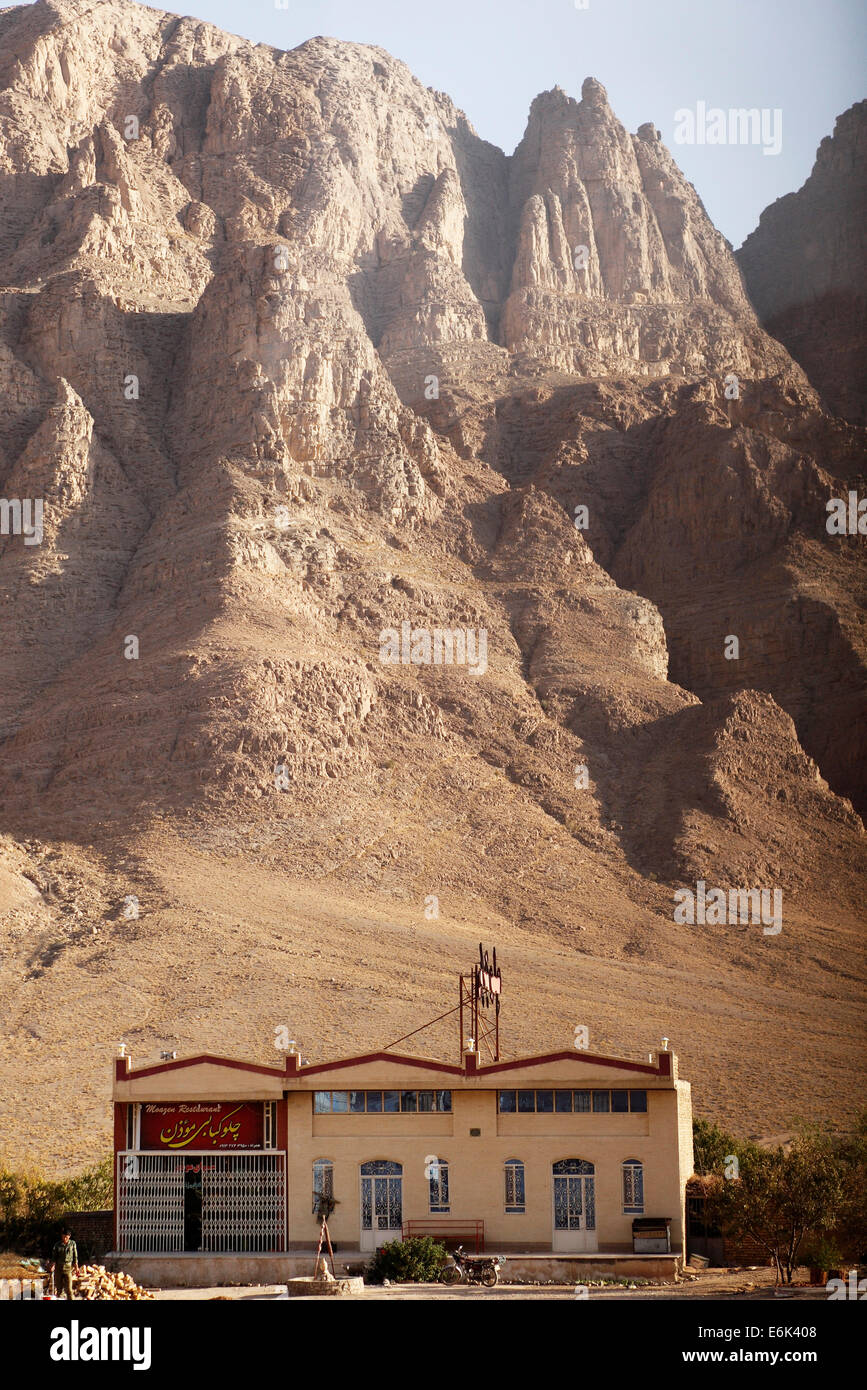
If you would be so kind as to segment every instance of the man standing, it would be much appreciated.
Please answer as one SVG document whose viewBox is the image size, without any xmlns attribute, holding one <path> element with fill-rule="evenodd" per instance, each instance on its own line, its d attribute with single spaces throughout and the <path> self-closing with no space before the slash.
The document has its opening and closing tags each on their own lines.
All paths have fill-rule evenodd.
<svg viewBox="0 0 867 1390">
<path fill-rule="evenodd" d="M 76 1243 L 71 1237 L 71 1232 L 67 1227 L 52 1249 L 49 1270 L 54 1276 L 55 1297 L 60 1298 L 65 1295 L 69 1300 L 74 1300 L 73 1283 L 73 1275 L 79 1274 L 79 1263 Z"/>
</svg>

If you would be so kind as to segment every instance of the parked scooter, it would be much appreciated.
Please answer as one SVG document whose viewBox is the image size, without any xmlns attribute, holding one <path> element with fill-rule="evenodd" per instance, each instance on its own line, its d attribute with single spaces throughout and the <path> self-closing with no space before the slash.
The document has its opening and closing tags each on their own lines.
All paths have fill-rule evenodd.
<svg viewBox="0 0 867 1390">
<path fill-rule="evenodd" d="M 477 1284 L 492 1287 L 498 1283 L 500 1275 L 500 1268 L 505 1262 L 505 1256 L 471 1256 L 464 1253 L 463 1246 L 459 1245 L 452 1254 L 452 1262 L 444 1271 L 445 1282 L 452 1284 L 460 1283 Z"/>
</svg>

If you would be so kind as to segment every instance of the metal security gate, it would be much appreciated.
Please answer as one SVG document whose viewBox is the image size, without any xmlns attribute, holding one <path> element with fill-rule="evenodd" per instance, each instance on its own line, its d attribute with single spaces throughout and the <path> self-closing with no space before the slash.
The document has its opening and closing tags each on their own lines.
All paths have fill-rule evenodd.
<svg viewBox="0 0 867 1390">
<path fill-rule="evenodd" d="M 118 1153 L 118 1237 L 120 1250 L 130 1252 L 145 1252 L 154 1253 L 183 1250 L 184 1200 L 184 1156 L 179 1154 L 156 1154 Z"/>
<path fill-rule="evenodd" d="M 189 1247 L 185 1236 L 190 1232 L 188 1178 L 191 1169 L 200 1175 L 200 1235 L 194 1247 L 208 1252 L 272 1252 L 285 1250 L 286 1186 L 285 1153 L 216 1154 L 212 1152 L 160 1154 L 127 1152 L 118 1154 L 118 1239 L 120 1251 L 135 1253 L 181 1252 Z"/>
<path fill-rule="evenodd" d="M 402 1164 L 378 1159 L 361 1165 L 361 1223 L 360 1246 L 361 1250 L 374 1250 L 379 1244 L 402 1239 Z"/>
<path fill-rule="evenodd" d="M 214 1155 L 202 1160 L 202 1249 L 210 1251 L 271 1252 L 284 1249 L 285 1177 L 284 1155 L 275 1152 L 239 1155 Z"/>
<path fill-rule="evenodd" d="M 571 1159 L 558 1162 L 553 1165 L 553 1232 L 552 1247 L 553 1251 L 591 1252 L 597 1249 L 595 1210 L 595 1172 L 593 1164 L 585 1160 Z"/>
</svg>

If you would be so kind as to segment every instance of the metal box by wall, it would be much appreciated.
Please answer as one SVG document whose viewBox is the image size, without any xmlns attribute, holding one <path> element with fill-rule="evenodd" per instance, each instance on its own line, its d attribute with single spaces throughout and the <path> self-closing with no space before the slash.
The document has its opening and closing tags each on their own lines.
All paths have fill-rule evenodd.
<svg viewBox="0 0 867 1390">
<path fill-rule="evenodd" d="M 670 1231 L 672 1218 L 638 1218 L 633 1220 L 632 1229 L 634 1254 L 652 1254 L 669 1253 L 671 1248 Z"/>
</svg>

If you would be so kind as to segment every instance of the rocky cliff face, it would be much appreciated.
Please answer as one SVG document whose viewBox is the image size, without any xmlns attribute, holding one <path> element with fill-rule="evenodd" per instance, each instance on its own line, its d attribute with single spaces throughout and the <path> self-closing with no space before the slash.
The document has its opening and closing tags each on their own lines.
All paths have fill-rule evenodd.
<svg viewBox="0 0 867 1390">
<path fill-rule="evenodd" d="M 477 137 L 463 115 L 382 50 L 318 38 L 286 54 L 127 1 L 44 0 L 0 13 L 0 485 L 3 497 L 44 499 L 43 540 L 1 537 L 0 907 L 9 946 L 0 977 L 9 1077 L 42 1075 L 41 1035 L 71 999 L 95 1136 L 105 1128 L 101 1043 L 261 1051 L 286 1010 L 324 1053 L 380 1042 L 441 1007 L 442 990 L 483 928 L 527 967 L 516 993 L 513 1049 L 550 1044 L 579 1007 L 593 1016 L 595 1045 L 644 1054 L 677 1015 L 683 1064 L 721 1116 L 744 1123 L 744 1101 L 719 1080 L 719 1044 L 746 991 L 753 1011 L 728 1044 L 746 1077 L 754 1039 L 781 1057 L 750 1118 L 784 1125 L 791 1113 L 790 1036 L 815 1009 L 832 1009 L 822 1064 L 799 1109 L 844 1113 L 857 968 L 825 985 L 842 950 L 853 956 L 863 864 L 864 661 L 862 537 L 828 535 L 826 501 L 860 485 L 864 432 L 826 412 L 802 371 L 759 325 L 735 260 L 650 124 L 628 135 L 591 78 L 576 101 L 557 89 L 534 101 L 524 139 L 511 159 Z M 694 881 L 784 889 L 789 914 L 782 944 L 673 923 L 673 888 Z M 28 1135 L 6 1113 L 6 1147 L 54 1154 L 49 1136 L 64 1107 L 62 1083 L 45 1072 L 49 1109 Z M 433 639 L 444 631 L 461 661 L 435 662 Z M 323 1006 L 323 978 L 341 995 L 337 1012 Z"/>
<path fill-rule="evenodd" d="M 837 119 L 833 135 L 821 141 L 812 173 L 800 190 L 777 200 L 762 213 L 758 227 L 746 240 L 737 255 L 751 297 L 767 331 L 777 338 L 802 366 L 833 412 L 862 426 L 867 420 L 867 237 L 864 212 L 867 201 L 867 100 L 854 104 Z"/>
<path fill-rule="evenodd" d="M 643 376 L 736 371 L 746 373 L 762 353 L 764 367 L 785 361 L 758 338 L 758 325 L 726 243 L 710 223 L 693 189 L 688 185 L 651 124 L 630 137 L 611 111 L 602 85 L 587 78 L 578 104 L 558 88 L 535 99 L 526 131 L 510 163 L 510 206 L 517 237 L 509 293 L 503 309 L 501 341 L 515 355 L 590 377 L 623 371 Z"/>
</svg>

